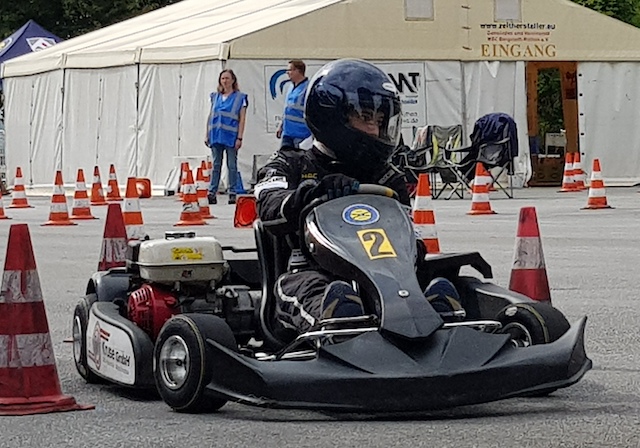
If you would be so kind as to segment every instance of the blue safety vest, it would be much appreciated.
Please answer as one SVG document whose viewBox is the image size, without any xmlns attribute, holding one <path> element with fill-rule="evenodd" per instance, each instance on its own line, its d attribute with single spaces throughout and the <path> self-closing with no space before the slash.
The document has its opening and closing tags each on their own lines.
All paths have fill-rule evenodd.
<svg viewBox="0 0 640 448">
<path fill-rule="evenodd" d="M 211 94 L 211 109 L 208 120 L 208 137 L 210 146 L 216 143 L 229 147 L 234 147 L 239 131 L 239 120 L 241 108 L 246 105 L 247 95 L 238 91 L 234 91 L 224 100 L 221 94 L 217 92 Z"/>
<path fill-rule="evenodd" d="M 304 118 L 304 114 L 306 91 L 309 82 L 308 78 L 300 83 L 289 91 L 286 98 L 286 104 L 283 121 L 282 135 L 294 138 L 298 138 L 305 139 L 311 135 L 311 132 L 307 126 Z"/>
</svg>

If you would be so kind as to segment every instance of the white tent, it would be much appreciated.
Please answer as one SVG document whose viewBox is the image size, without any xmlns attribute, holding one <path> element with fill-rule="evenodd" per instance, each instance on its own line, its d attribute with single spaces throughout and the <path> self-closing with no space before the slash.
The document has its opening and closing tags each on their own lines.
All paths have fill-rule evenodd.
<svg viewBox="0 0 640 448">
<path fill-rule="evenodd" d="M 62 169 L 65 179 L 72 180 L 78 167 L 89 171 L 97 163 L 104 173 L 113 162 L 122 181 L 125 176 L 150 177 L 155 185 L 163 184 L 177 157 L 204 157 L 209 151 L 203 144 L 210 92 L 215 89 L 219 70 L 232 67 L 250 100 L 244 146 L 240 153 L 240 168 L 245 179 L 249 176 L 252 155 L 269 153 L 278 147 L 275 131 L 282 109 L 282 84 L 286 62 L 294 57 L 306 60 L 310 75 L 327 60 L 343 57 L 358 57 L 378 62 L 396 82 L 403 96 L 405 140 L 410 140 L 414 125 L 462 123 L 466 140 L 479 116 L 497 111 L 511 114 L 518 122 L 520 147 L 516 170 L 522 183 L 531 176 L 527 120 L 526 61 L 578 61 L 580 148 L 588 161 L 597 156 L 603 161 L 605 179 L 622 182 L 640 181 L 640 152 L 634 147 L 636 128 L 631 125 L 640 119 L 640 49 L 636 49 L 640 30 L 563 0 L 332 0 L 184 0 L 178 3 L 67 41 L 39 53 L 16 58 L 3 64 L 0 72 L 6 87 L 7 164 L 10 174 L 21 165 L 28 185 L 52 184 L 54 169 Z"/>
</svg>

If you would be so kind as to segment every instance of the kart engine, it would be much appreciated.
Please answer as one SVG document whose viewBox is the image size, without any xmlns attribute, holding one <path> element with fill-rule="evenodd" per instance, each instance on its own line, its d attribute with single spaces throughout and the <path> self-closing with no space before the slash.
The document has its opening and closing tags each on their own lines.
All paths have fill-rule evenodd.
<svg viewBox="0 0 640 448">
<path fill-rule="evenodd" d="M 165 322 L 173 316 L 182 313 L 205 313 L 217 315 L 225 319 L 239 340 L 250 338 L 254 331 L 255 320 L 256 300 L 249 291 L 247 286 L 234 285 L 220 286 L 228 270 L 228 263 L 225 261 L 220 243 L 214 237 L 196 237 L 194 232 L 183 233 L 167 232 L 164 240 L 147 240 L 130 244 L 127 256 L 127 269 L 132 275 L 132 290 L 129 295 L 127 306 L 127 317 L 155 340 Z"/>
</svg>

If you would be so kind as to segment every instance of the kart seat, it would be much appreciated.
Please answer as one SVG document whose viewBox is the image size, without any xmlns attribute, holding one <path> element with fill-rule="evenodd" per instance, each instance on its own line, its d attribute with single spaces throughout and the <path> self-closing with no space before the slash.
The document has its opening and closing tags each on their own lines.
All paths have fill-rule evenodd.
<svg viewBox="0 0 640 448">
<path fill-rule="evenodd" d="M 262 220 L 256 219 L 253 224 L 258 255 L 259 266 L 261 270 L 262 290 L 262 299 L 260 305 L 260 322 L 265 344 L 277 349 L 282 347 L 286 344 L 279 335 L 275 325 L 274 317 L 275 315 L 275 304 L 274 286 L 278 277 L 287 270 L 287 264 L 291 250 L 285 239 L 277 236 L 267 230 Z"/>
</svg>

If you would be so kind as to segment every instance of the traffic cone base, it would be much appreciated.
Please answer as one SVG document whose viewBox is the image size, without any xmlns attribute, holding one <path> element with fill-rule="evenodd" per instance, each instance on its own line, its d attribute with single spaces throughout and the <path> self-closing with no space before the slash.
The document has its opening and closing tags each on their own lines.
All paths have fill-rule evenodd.
<svg viewBox="0 0 640 448">
<path fill-rule="evenodd" d="M 74 194 L 73 204 L 70 219 L 83 220 L 98 219 L 92 215 L 90 207 L 90 202 L 87 191 L 84 174 L 82 169 L 78 169 L 77 174 L 76 188 Z"/>
<path fill-rule="evenodd" d="M 180 219 L 174 226 L 183 226 L 206 225 L 207 223 L 203 219 L 200 213 L 200 207 L 198 203 L 197 192 L 192 173 L 190 169 L 185 170 L 186 177 L 183 186 L 183 207 Z"/>
<path fill-rule="evenodd" d="M 67 201 L 64 190 L 62 177 L 62 173 L 58 170 L 55 177 L 54 188 L 53 194 L 51 200 L 49 219 L 50 220 L 40 225 L 45 226 L 65 226 L 76 225 L 78 224 L 71 221 L 70 222 L 67 205 Z"/>
<path fill-rule="evenodd" d="M 424 173 L 420 173 L 418 179 L 412 211 L 413 226 L 418 238 L 422 239 L 428 254 L 436 254 L 440 253 L 440 249 L 435 222 L 435 215 L 433 210 L 430 184 L 428 174 Z"/>
<path fill-rule="evenodd" d="M 607 202 L 605 186 L 601 174 L 601 169 L 599 159 L 593 159 L 593 167 L 588 196 L 587 205 L 581 209 L 609 209 L 613 208 Z"/>
<path fill-rule="evenodd" d="M 489 186 L 492 182 L 492 179 L 481 162 L 477 162 L 476 167 L 474 180 L 472 188 L 472 202 L 470 211 L 467 212 L 468 215 L 479 215 L 496 214 L 496 212 L 492 210 L 489 199 Z"/>
<path fill-rule="evenodd" d="M 562 188 L 557 192 L 573 192 L 580 191 L 576 182 L 575 181 L 575 173 L 573 168 L 574 162 L 574 157 L 573 153 L 566 152 L 565 157 L 565 162 L 563 174 Z"/>
<path fill-rule="evenodd" d="M 73 410 L 92 409 L 93 406 L 79 406 L 73 397 L 62 395 L 39 279 L 27 224 L 15 224 L 10 227 L 5 264 L 2 280 L 0 307 L 0 415 L 25 415 Z"/>
<path fill-rule="evenodd" d="M 12 200 L 10 204 L 7 208 L 32 208 L 27 199 L 24 185 L 21 167 L 16 167 L 16 176 L 14 182 L 14 188 L 12 194 Z"/>
</svg>

